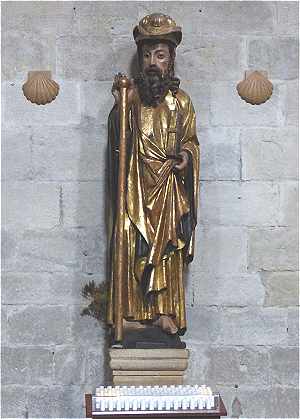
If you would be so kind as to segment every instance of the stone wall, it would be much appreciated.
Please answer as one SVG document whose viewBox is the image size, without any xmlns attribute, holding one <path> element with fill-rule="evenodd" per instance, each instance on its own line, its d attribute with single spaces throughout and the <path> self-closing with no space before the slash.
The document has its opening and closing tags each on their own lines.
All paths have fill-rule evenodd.
<svg viewBox="0 0 300 419">
<path fill-rule="evenodd" d="M 292 2 L 2 2 L 3 184 L 3 227 L 2 346 L 2 417 L 80 417 L 84 415 L 83 394 L 102 384 L 106 376 L 105 333 L 96 320 L 79 315 L 86 302 L 80 295 L 82 285 L 93 279 L 97 282 L 105 280 L 105 260 L 104 179 L 107 116 L 113 102 L 110 91 L 114 74 L 119 71 L 128 72 L 135 52 L 131 31 L 133 27 L 145 14 L 157 11 L 169 14 L 183 27 L 183 41 L 177 52 L 177 73 L 182 81 L 182 87 L 191 95 L 197 112 L 199 137 L 201 144 L 201 192 L 196 257 L 190 268 L 187 283 L 188 331 L 185 338 L 191 353 L 187 383 L 206 383 L 222 393 L 230 417 L 297 417 L 298 349 L 297 207 L 298 95 L 298 3 Z M 24 98 L 21 88 L 29 70 L 50 69 L 61 88 L 57 100 L 46 106 L 33 105 Z M 248 69 L 265 69 L 274 85 L 273 97 L 262 106 L 251 106 L 240 99 L 234 87 Z"/>
</svg>

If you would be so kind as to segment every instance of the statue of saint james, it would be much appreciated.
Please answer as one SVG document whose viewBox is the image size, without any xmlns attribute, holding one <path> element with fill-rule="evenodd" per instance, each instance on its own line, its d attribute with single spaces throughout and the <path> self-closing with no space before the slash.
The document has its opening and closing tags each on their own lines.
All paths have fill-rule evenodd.
<svg viewBox="0 0 300 419">
<path fill-rule="evenodd" d="M 110 283 L 108 301 L 107 323 L 113 328 L 115 342 L 121 342 L 127 330 L 155 327 L 170 335 L 183 335 L 186 330 L 184 275 L 187 265 L 193 260 L 195 227 L 197 222 L 199 171 L 199 145 L 196 133 L 196 119 L 192 102 L 187 93 L 180 89 L 180 81 L 174 74 L 176 50 L 182 39 L 182 30 L 171 17 L 161 14 L 152 14 L 144 17 L 134 29 L 133 36 L 137 46 L 139 73 L 131 80 L 120 74 L 116 76 L 112 89 L 116 101 L 108 119 L 108 175 L 109 181 L 107 198 L 109 206 L 109 265 Z"/>
</svg>

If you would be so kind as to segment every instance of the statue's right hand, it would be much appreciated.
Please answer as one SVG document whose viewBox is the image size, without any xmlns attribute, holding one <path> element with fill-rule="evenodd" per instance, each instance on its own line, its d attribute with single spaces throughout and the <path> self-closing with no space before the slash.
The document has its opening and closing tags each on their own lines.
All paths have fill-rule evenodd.
<svg viewBox="0 0 300 419">
<path fill-rule="evenodd" d="M 121 75 L 121 73 L 117 73 L 119 74 L 115 75 L 111 91 L 113 96 L 114 96 L 115 100 L 115 104 L 117 104 L 118 105 L 120 101 L 120 95 L 118 85 L 119 83 L 119 79 Z"/>
<path fill-rule="evenodd" d="M 124 75 L 121 73 L 119 73 L 115 76 L 111 91 L 115 99 L 115 104 L 118 106 L 120 102 L 120 98 L 119 85 L 119 79 Z M 130 84 L 127 91 L 128 93 L 128 104 L 129 106 L 133 103 L 135 95 L 136 95 L 136 88 L 134 84 L 133 79 L 131 79 L 130 82 Z"/>
</svg>

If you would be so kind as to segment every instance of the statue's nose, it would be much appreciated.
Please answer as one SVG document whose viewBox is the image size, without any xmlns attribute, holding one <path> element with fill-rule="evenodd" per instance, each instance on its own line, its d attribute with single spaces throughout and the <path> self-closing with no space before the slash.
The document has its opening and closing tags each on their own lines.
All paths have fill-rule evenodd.
<svg viewBox="0 0 300 419">
<path fill-rule="evenodd" d="M 156 59 L 154 55 L 152 55 L 150 59 L 150 65 L 155 65 L 156 63 Z"/>
</svg>

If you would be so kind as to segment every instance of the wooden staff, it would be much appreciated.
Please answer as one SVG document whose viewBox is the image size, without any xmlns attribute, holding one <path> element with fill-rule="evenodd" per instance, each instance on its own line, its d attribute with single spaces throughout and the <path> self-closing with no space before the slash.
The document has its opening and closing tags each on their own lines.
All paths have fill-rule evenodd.
<svg viewBox="0 0 300 419">
<path fill-rule="evenodd" d="M 123 305 L 122 292 L 123 290 L 124 266 L 125 261 L 124 256 L 125 251 L 124 228 L 126 205 L 126 131 L 128 123 L 128 96 L 127 91 L 130 83 L 128 78 L 122 75 L 119 79 L 118 84 L 120 95 L 119 111 L 120 119 L 119 159 L 118 188 L 117 205 L 116 238 L 116 276 L 114 279 L 114 294 L 115 328 L 115 342 L 121 342 L 123 338 Z"/>
</svg>

